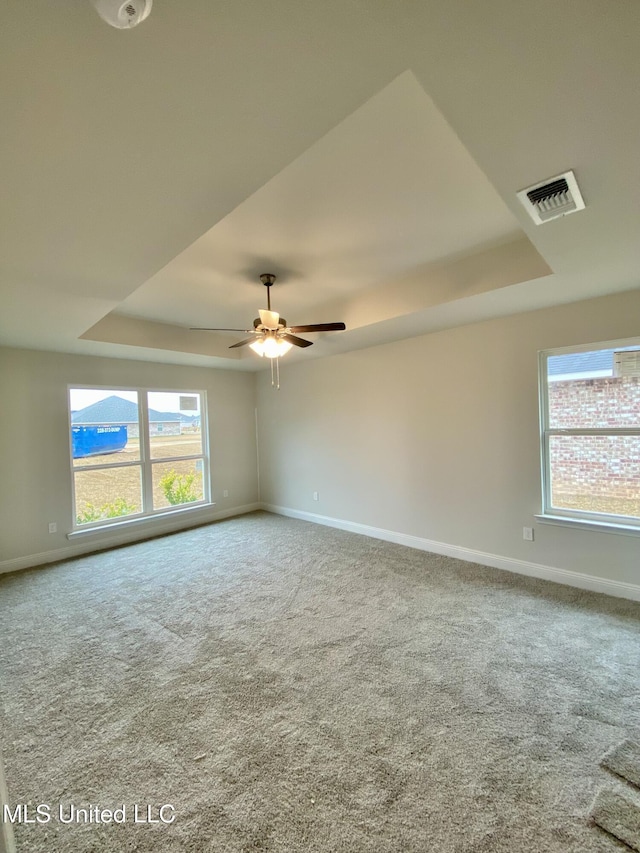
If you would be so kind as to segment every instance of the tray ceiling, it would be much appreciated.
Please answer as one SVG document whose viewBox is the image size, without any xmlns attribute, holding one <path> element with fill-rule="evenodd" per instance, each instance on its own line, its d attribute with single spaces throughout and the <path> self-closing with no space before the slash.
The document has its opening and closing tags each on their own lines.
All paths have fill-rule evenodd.
<svg viewBox="0 0 640 853">
<path fill-rule="evenodd" d="M 347 332 L 315 336 L 316 346 L 286 358 L 307 358 L 367 346 L 481 319 L 638 287 L 640 209 L 632 188 L 640 176 L 635 151 L 640 119 L 635 87 L 639 69 L 640 12 L 624 3 L 595 3 L 578 19 L 555 3 L 467 3 L 360 2 L 191 3 L 187 13 L 175 4 L 156 4 L 148 21 L 128 33 L 110 29 L 98 18 L 89 3 L 76 3 L 71 20 L 55 4 L 29 5 L 10 0 L 2 37 L 2 102 L 6 130 L 1 141 L 6 174 L 0 243 L 0 344 L 246 369 L 264 366 L 250 351 L 227 349 L 239 336 L 189 332 L 189 325 L 246 327 L 266 301 L 258 274 L 276 272 L 273 306 L 292 323 L 345 320 Z M 518 189 L 570 168 L 574 169 L 587 203 L 586 210 L 537 228 L 515 198 Z M 569 46 L 563 36 L 569 25 L 574 36 Z"/>
</svg>

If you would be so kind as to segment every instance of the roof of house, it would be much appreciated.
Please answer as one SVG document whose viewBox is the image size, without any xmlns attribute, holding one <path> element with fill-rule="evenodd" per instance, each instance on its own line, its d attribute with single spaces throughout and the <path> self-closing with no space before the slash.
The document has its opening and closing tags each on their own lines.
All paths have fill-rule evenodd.
<svg viewBox="0 0 640 853">
<path fill-rule="evenodd" d="M 608 349 L 593 352 L 571 353 L 565 355 L 549 356 L 547 363 L 547 375 L 556 377 L 566 375 L 584 374 L 584 378 L 594 375 L 601 376 L 607 372 L 613 374 L 613 349 Z"/>
<path fill-rule="evenodd" d="M 138 423 L 138 408 L 137 404 L 116 395 L 112 396 L 72 413 L 72 423 L 83 424 L 112 423 Z M 149 408 L 149 422 L 180 422 L 182 418 L 177 414 L 157 411 Z"/>
</svg>

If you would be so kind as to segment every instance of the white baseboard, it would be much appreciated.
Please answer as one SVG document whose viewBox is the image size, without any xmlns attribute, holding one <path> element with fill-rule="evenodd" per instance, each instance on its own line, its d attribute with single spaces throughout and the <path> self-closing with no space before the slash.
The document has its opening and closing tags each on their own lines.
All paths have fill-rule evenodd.
<svg viewBox="0 0 640 853">
<path fill-rule="evenodd" d="M 277 514 L 320 524 L 422 550 L 520 574 L 592 591 L 636 601 L 640 601 L 640 586 L 581 573 L 487 553 L 371 526 L 270 504 L 262 503 L 262 509 Z"/>
<path fill-rule="evenodd" d="M 171 520 L 152 519 L 148 527 L 139 527 L 127 530 L 102 531 L 94 538 L 83 540 L 78 543 L 49 551 L 24 556 L 0 562 L 0 574 L 11 572 L 72 558 L 86 554 L 183 530 L 231 517 L 242 515 L 262 508 L 261 503 L 254 503 L 220 511 L 200 512 L 195 515 L 184 514 Z"/>
<path fill-rule="evenodd" d="M 626 599 L 640 601 L 640 586 L 568 570 L 501 556 L 349 521 L 265 503 L 254 503 L 230 509 L 162 522 L 158 520 L 152 528 L 107 532 L 98 538 L 45 552 L 28 555 L 0 562 L 0 574 L 33 567 L 72 558 L 97 551 L 199 526 L 211 522 L 252 512 L 260 509 L 277 514 L 336 528 L 405 546 L 491 567 Z"/>
</svg>

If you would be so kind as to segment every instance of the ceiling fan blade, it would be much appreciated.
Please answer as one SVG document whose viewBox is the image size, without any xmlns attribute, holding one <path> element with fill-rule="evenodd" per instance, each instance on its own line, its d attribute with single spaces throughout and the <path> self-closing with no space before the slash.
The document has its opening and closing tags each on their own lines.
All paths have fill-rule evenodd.
<svg viewBox="0 0 640 853">
<path fill-rule="evenodd" d="M 254 330 L 246 329 L 240 329 L 220 328 L 198 327 L 190 327 L 189 330 L 192 331 L 224 331 L 239 332 L 250 333 Z"/>
<path fill-rule="evenodd" d="M 287 333 L 279 336 L 282 340 L 283 339 L 287 341 L 295 346 L 304 348 L 313 345 L 313 342 L 309 341 L 303 339 Z"/>
<path fill-rule="evenodd" d="M 326 323 L 307 325 L 289 326 L 291 332 L 299 332 L 332 331 L 345 330 L 346 328 L 345 324 L 341 322 L 334 323 Z"/>
<path fill-rule="evenodd" d="M 229 347 L 230 348 L 235 348 L 244 346 L 255 342 L 256 338 L 254 337 L 255 338 L 251 338 L 245 339 L 234 344 Z"/>
</svg>

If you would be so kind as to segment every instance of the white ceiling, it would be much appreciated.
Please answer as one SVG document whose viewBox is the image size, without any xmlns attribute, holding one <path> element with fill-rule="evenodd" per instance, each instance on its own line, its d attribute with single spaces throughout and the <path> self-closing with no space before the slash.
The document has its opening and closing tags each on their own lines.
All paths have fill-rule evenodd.
<svg viewBox="0 0 640 853">
<path fill-rule="evenodd" d="M 257 277 L 264 271 L 278 274 L 272 304 L 292 325 L 344 320 L 347 332 L 311 335 L 316 345 L 286 358 L 309 358 L 415 335 L 439 328 L 640 286 L 640 160 L 636 152 L 640 129 L 640 5 L 623 2 L 468 0 L 323 0 L 156 1 L 150 18 L 131 32 L 108 28 L 87 0 L 27 4 L 5 0 L 0 38 L 3 186 L 0 228 L 0 344 L 251 370 L 265 366 L 250 350 L 228 349 L 242 334 L 190 332 L 189 325 L 249 327 L 267 296 Z M 537 227 L 515 198 L 518 189 L 573 168 L 588 206 L 584 211 Z"/>
</svg>

